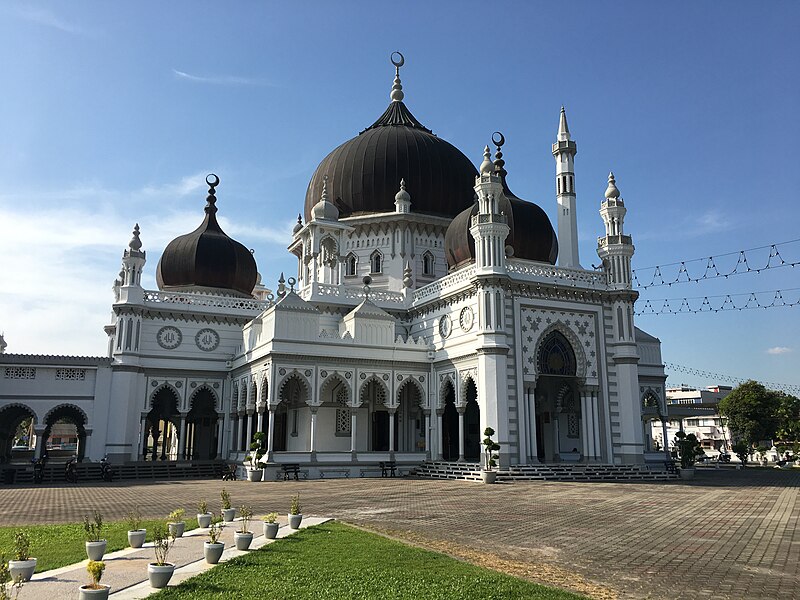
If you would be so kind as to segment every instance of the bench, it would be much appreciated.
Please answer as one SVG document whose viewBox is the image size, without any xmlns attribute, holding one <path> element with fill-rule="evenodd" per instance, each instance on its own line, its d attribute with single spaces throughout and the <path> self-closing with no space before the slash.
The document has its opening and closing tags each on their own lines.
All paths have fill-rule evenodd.
<svg viewBox="0 0 800 600">
<path fill-rule="evenodd" d="M 282 472 L 284 481 L 289 480 L 291 475 L 295 481 L 299 479 L 300 468 L 299 464 L 282 464 L 281 467 L 281 472 Z M 308 478 L 307 471 L 305 471 L 305 478 Z"/>
<path fill-rule="evenodd" d="M 380 462 L 379 466 L 381 470 L 381 477 L 396 477 L 396 470 L 397 466 L 395 461 L 386 461 L 384 462 Z"/>
<path fill-rule="evenodd" d="M 236 481 L 237 464 L 230 464 L 224 466 L 222 477 L 223 481 Z"/>
<path fill-rule="evenodd" d="M 374 473 L 376 474 L 383 471 L 382 470 L 381 468 L 377 466 L 373 466 L 371 467 L 365 467 L 360 469 L 360 478 L 364 478 L 367 473 Z"/>
<path fill-rule="evenodd" d="M 319 471 L 320 479 L 324 479 L 327 474 L 332 474 L 337 473 L 341 475 L 345 478 L 349 478 L 350 474 L 350 467 L 345 467 L 343 468 L 326 468 L 324 469 L 320 468 Z"/>
</svg>

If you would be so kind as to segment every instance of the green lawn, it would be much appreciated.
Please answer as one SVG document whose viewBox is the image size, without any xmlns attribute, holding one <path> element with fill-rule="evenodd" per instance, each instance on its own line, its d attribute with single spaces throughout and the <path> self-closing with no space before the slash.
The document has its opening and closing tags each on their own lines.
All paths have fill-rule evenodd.
<svg viewBox="0 0 800 600">
<path fill-rule="evenodd" d="M 72 524 L 42 525 L 16 527 L 0 527 L 0 554 L 4 554 L 7 559 L 12 558 L 14 532 L 23 529 L 31 536 L 31 555 L 37 558 L 36 573 L 79 562 L 87 558 L 84 544 L 85 538 L 82 522 Z M 102 536 L 108 541 L 106 553 L 128 548 L 127 533 L 128 527 L 125 521 L 105 523 Z M 166 519 L 162 520 L 142 520 L 142 527 L 148 530 L 147 541 L 151 541 L 152 528 L 158 523 L 165 527 Z M 187 531 L 197 527 L 196 519 L 185 519 Z"/>
<path fill-rule="evenodd" d="M 508 599 L 513 598 L 540 599 L 576 599 L 580 596 L 546 587 L 456 560 L 445 555 L 419 549 L 338 523 L 326 523 L 297 533 L 221 565 L 191 579 L 178 586 L 161 591 L 153 597 L 161 600 L 219 598 L 283 598 L 319 600 L 325 598 L 391 599 L 450 598 Z"/>
</svg>

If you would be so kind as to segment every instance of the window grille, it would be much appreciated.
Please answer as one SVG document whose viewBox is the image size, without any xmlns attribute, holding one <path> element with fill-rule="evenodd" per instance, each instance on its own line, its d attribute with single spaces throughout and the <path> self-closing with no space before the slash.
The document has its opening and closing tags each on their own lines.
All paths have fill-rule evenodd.
<svg viewBox="0 0 800 600">
<path fill-rule="evenodd" d="M 56 379 L 58 380 L 81 381 L 85 380 L 86 373 L 85 369 L 68 368 L 56 369 Z"/>
<path fill-rule="evenodd" d="M 36 369 L 32 367 L 5 367 L 4 376 L 5 379 L 22 379 L 31 380 L 35 379 Z"/>
</svg>

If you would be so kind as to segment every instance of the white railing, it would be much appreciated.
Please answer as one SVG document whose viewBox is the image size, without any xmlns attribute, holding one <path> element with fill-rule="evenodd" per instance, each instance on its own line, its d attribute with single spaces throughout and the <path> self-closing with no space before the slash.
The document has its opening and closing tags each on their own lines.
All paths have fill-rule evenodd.
<svg viewBox="0 0 800 600">
<path fill-rule="evenodd" d="M 152 304 L 180 304 L 185 305 L 235 309 L 257 312 L 260 312 L 271 306 L 272 302 L 244 298 L 230 297 L 199 294 L 192 294 L 175 292 L 145 291 L 144 296 L 145 303 Z"/>
<path fill-rule="evenodd" d="M 365 298 L 365 292 L 363 287 L 353 286 L 343 286 L 327 284 L 316 284 L 316 295 L 349 300 L 358 300 Z M 402 293 L 382 290 L 370 289 L 369 294 L 370 299 L 374 302 L 405 304 L 405 298 Z M 310 289 L 305 287 L 304 292 L 308 291 Z"/>
<path fill-rule="evenodd" d="M 532 263 L 508 259 L 507 264 L 507 272 L 549 283 L 563 284 L 572 286 L 591 287 L 604 287 L 608 285 L 607 273 L 601 272 L 559 267 L 537 263 Z"/>
<path fill-rule="evenodd" d="M 417 303 L 433 297 L 439 295 L 446 290 L 459 286 L 473 277 L 475 272 L 475 266 L 472 265 L 461 269 L 438 280 L 416 290 L 413 295 L 413 301 Z"/>
</svg>

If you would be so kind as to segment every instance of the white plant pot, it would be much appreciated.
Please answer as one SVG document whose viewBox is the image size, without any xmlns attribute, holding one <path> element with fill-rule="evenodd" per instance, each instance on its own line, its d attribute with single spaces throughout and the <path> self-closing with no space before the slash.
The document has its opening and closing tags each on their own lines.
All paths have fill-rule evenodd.
<svg viewBox="0 0 800 600">
<path fill-rule="evenodd" d="M 222 512 L 224 522 L 233 522 L 235 518 L 236 508 L 231 508 L 229 509 L 223 509 Z"/>
<path fill-rule="evenodd" d="M 127 531 L 128 541 L 131 548 L 141 548 L 146 540 L 146 529 L 140 529 L 138 530 L 131 530 Z"/>
<path fill-rule="evenodd" d="M 247 477 L 250 482 L 261 482 L 263 474 L 263 469 L 247 469 Z"/>
<path fill-rule="evenodd" d="M 289 527 L 292 529 L 299 529 L 302 519 L 303 515 L 301 514 L 294 515 L 292 514 L 288 514 Z"/>
<path fill-rule="evenodd" d="M 34 574 L 37 562 L 37 558 L 30 558 L 27 560 L 8 560 L 8 566 L 10 575 L 13 581 L 21 580 L 23 582 L 29 581 Z"/>
<path fill-rule="evenodd" d="M 273 523 L 263 522 L 263 534 L 266 539 L 275 539 L 277 535 L 279 527 L 279 523 Z"/>
<path fill-rule="evenodd" d="M 178 538 L 182 537 L 185 530 L 185 522 L 181 521 L 181 522 L 168 523 L 169 531 L 173 537 Z"/>
<path fill-rule="evenodd" d="M 213 514 L 209 513 L 198 513 L 197 516 L 198 526 L 201 528 L 207 528 L 210 526 Z"/>
<path fill-rule="evenodd" d="M 689 480 L 694 479 L 695 475 L 695 470 L 694 466 L 689 468 L 680 468 L 679 474 L 682 479 Z"/>
<path fill-rule="evenodd" d="M 204 542 L 204 555 L 205 559 L 208 564 L 217 564 L 219 561 L 224 550 L 224 543 L 216 543 Z"/>
<path fill-rule="evenodd" d="M 175 569 L 175 565 L 170 563 L 163 565 L 158 565 L 154 563 L 150 563 L 148 566 L 148 576 L 151 587 L 158 589 L 166 587 L 173 574 Z"/>
<path fill-rule="evenodd" d="M 493 470 L 482 470 L 481 475 L 482 479 L 485 484 L 495 484 L 497 476 L 497 471 Z"/>
<path fill-rule="evenodd" d="M 89 588 L 86 586 L 81 586 L 79 589 L 79 596 L 80 600 L 106 600 L 109 595 L 110 586 L 102 584 L 100 584 L 100 588 L 96 589 Z"/>
<path fill-rule="evenodd" d="M 254 534 L 251 532 L 242 533 L 240 532 L 234 532 L 234 538 L 237 550 L 247 550 L 251 544 Z"/>
<path fill-rule="evenodd" d="M 106 540 L 101 540 L 96 542 L 86 542 L 85 546 L 88 558 L 95 561 L 101 561 L 106 550 L 107 542 Z"/>
</svg>

